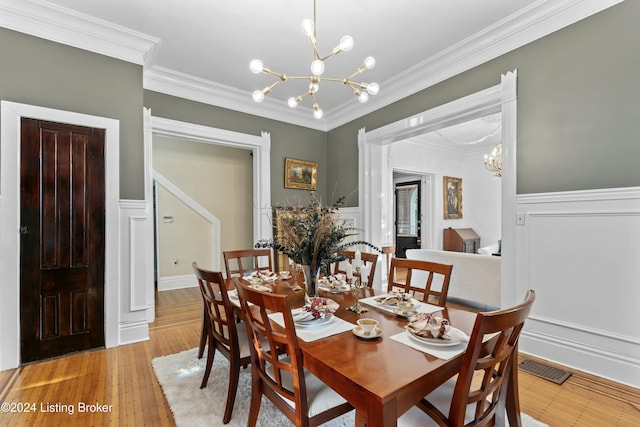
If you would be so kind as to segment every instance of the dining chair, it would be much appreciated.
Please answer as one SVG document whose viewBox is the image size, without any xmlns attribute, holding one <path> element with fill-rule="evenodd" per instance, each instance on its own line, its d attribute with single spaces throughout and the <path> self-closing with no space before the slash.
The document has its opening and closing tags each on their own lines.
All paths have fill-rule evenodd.
<svg viewBox="0 0 640 427">
<path fill-rule="evenodd" d="M 245 328 L 237 323 L 234 308 L 229 298 L 222 273 L 206 270 L 198 267 L 197 262 L 192 263 L 203 299 L 205 327 L 208 344 L 207 358 L 205 371 L 200 388 L 206 387 L 210 374 L 216 350 L 230 361 L 230 371 L 226 405 L 222 423 L 227 424 L 231 418 L 237 390 L 239 378 L 240 367 L 246 368 L 251 361 L 251 355 L 248 337 Z"/>
<path fill-rule="evenodd" d="M 404 292 L 415 294 L 417 293 L 422 294 L 422 301 L 442 306 L 446 304 L 450 278 L 453 266 L 448 264 L 444 264 L 421 260 L 398 258 L 395 257 L 391 259 L 388 280 L 388 290 L 391 291 L 395 288 L 401 288 Z"/>
<path fill-rule="evenodd" d="M 370 268 L 368 276 L 367 287 L 371 288 L 373 286 L 375 273 L 378 259 L 378 255 L 374 253 L 361 252 L 362 265 Z M 339 273 L 346 274 L 343 262 L 347 262 L 352 265 L 355 258 L 355 251 L 344 251 L 341 255 L 347 258 L 343 261 L 334 263 L 334 269 L 333 274 L 337 274 Z M 354 277 L 356 274 L 355 269 L 353 271 Z"/>
<path fill-rule="evenodd" d="M 523 302 L 513 307 L 497 311 L 477 313 L 473 328 L 458 375 L 448 380 L 426 396 L 412 409 L 399 418 L 398 425 L 404 427 L 433 425 L 457 427 L 470 426 L 503 425 L 504 405 L 507 398 L 515 399 L 516 411 L 519 417 L 518 389 L 508 390 L 508 384 L 517 384 L 517 346 L 520 334 L 535 299 L 535 291 L 529 289 Z M 510 380 L 509 375 L 516 376 Z M 426 413 L 431 419 L 425 418 Z"/>
<path fill-rule="evenodd" d="M 223 251 L 223 254 L 227 278 L 234 277 L 241 277 L 249 273 L 259 271 L 273 271 L 273 266 L 271 249 L 248 249 L 244 250 Z"/>
<path fill-rule="evenodd" d="M 388 278 L 389 273 L 391 264 L 391 259 L 395 257 L 396 247 L 395 245 L 387 245 L 389 246 L 385 246 L 381 247 L 381 251 L 385 259 L 385 267 L 384 278 Z"/>
<path fill-rule="evenodd" d="M 279 410 L 297 426 L 317 426 L 354 409 L 346 400 L 312 374 L 304 369 L 302 352 L 299 346 L 290 306 L 287 296 L 257 291 L 239 283 L 238 291 L 244 322 L 251 341 L 252 393 L 247 427 L 252 427 L 256 425 L 263 395 L 267 397 Z M 281 316 L 284 327 L 277 324 L 270 318 L 274 315 Z"/>
</svg>

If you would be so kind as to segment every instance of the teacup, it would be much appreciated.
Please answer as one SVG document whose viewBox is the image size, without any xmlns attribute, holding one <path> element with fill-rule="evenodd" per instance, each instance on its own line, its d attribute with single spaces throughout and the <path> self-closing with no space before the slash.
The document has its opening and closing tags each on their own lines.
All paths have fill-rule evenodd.
<svg viewBox="0 0 640 427">
<path fill-rule="evenodd" d="M 285 279 L 290 277 L 291 276 L 291 272 L 287 270 L 282 270 L 284 271 L 280 271 L 279 274 L 280 277 Z"/>
<path fill-rule="evenodd" d="M 378 321 L 374 319 L 368 318 L 363 318 L 356 321 L 359 327 L 363 330 L 364 335 L 370 335 L 373 330 L 377 327 L 378 323 Z"/>
</svg>

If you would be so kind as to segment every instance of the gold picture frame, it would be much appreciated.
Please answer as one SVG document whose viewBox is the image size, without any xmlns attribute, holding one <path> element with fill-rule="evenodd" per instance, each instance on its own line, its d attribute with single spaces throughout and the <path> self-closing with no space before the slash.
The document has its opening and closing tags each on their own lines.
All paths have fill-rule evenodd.
<svg viewBox="0 0 640 427">
<path fill-rule="evenodd" d="M 285 161 L 285 188 L 308 190 L 316 191 L 317 173 L 317 163 L 315 162 L 286 158 Z"/>
<path fill-rule="evenodd" d="M 453 177 L 443 176 L 443 201 L 444 219 L 458 219 L 462 218 L 462 179 Z"/>
</svg>

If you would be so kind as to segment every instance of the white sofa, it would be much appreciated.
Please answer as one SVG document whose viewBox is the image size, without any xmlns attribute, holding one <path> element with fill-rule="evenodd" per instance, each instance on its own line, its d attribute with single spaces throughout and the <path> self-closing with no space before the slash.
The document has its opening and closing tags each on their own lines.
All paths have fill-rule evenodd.
<svg viewBox="0 0 640 427">
<path fill-rule="evenodd" d="M 467 305 L 483 310 L 491 310 L 499 308 L 501 303 L 501 258 L 497 256 L 489 256 L 477 254 L 427 249 L 408 249 L 405 256 L 409 259 L 416 259 L 453 265 L 448 294 L 448 300 Z M 415 273 L 417 281 L 421 277 Z"/>
</svg>

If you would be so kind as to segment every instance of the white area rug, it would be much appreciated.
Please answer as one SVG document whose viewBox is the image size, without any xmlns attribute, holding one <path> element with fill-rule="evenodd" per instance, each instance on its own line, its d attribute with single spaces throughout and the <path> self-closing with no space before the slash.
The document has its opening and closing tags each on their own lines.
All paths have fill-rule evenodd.
<svg viewBox="0 0 640 427">
<path fill-rule="evenodd" d="M 216 355 L 207 387 L 203 389 L 199 388 L 205 368 L 206 357 L 197 360 L 197 348 L 175 354 L 156 358 L 152 362 L 154 370 L 172 411 L 177 425 L 186 427 L 222 425 L 222 416 L 225 408 L 229 374 L 229 362 L 222 356 Z M 247 423 L 251 391 L 251 368 L 241 369 L 238 390 L 232 418 L 227 426 L 232 427 L 245 427 Z M 258 421 L 259 427 L 277 427 L 294 425 L 267 399 L 263 398 Z M 327 427 L 348 427 L 354 425 L 354 411 L 323 425 Z M 522 419 L 524 427 L 544 427 L 545 425 L 524 414 Z"/>
</svg>

